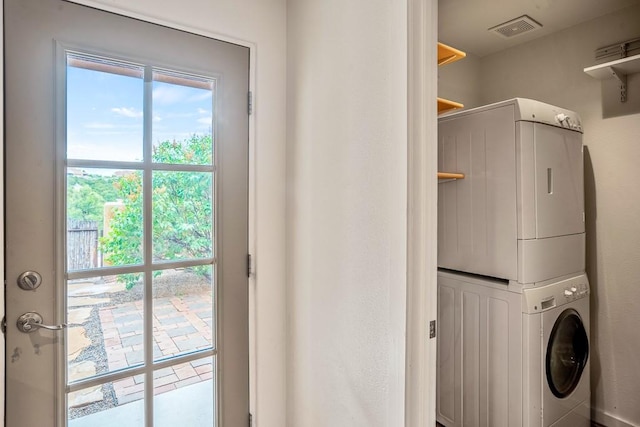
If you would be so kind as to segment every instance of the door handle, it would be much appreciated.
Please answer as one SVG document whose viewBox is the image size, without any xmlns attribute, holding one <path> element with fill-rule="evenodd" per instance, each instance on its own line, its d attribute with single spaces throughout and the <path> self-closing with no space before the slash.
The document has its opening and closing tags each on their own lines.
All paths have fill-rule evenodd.
<svg viewBox="0 0 640 427">
<path fill-rule="evenodd" d="M 16 323 L 18 330 L 24 333 L 30 333 L 38 329 L 44 329 L 56 331 L 61 330 L 67 327 L 65 323 L 58 325 L 48 325 L 42 324 L 43 320 L 42 316 L 38 313 L 34 312 L 27 312 L 19 317 Z"/>
</svg>

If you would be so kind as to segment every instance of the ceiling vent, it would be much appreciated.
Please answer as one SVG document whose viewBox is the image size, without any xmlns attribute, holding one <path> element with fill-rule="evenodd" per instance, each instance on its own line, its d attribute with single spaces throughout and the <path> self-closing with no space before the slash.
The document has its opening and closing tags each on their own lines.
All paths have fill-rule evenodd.
<svg viewBox="0 0 640 427">
<path fill-rule="evenodd" d="M 503 38 L 510 38 L 542 28 L 542 25 L 527 15 L 522 16 L 488 29 L 491 32 Z"/>
</svg>

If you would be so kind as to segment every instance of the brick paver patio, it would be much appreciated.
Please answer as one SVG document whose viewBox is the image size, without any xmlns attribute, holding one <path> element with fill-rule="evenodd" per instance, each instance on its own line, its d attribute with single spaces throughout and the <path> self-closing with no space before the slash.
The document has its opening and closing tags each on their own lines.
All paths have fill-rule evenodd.
<svg viewBox="0 0 640 427">
<path fill-rule="evenodd" d="M 202 293 L 154 299 L 153 316 L 153 352 L 154 360 L 167 358 L 210 347 L 213 327 L 211 295 L 207 292 Z M 107 306 L 99 308 L 99 316 L 103 334 L 109 372 L 141 364 L 144 360 L 143 339 L 143 301 L 136 301 L 113 306 Z M 195 361 L 159 370 L 154 373 L 154 394 L 159 394 L 212 378 L 212 364 L 209 358 Z M 142 398 L 143 392 L 143 375 L 118 381 L 113 384 L 119 405 Z"/>
</svg>

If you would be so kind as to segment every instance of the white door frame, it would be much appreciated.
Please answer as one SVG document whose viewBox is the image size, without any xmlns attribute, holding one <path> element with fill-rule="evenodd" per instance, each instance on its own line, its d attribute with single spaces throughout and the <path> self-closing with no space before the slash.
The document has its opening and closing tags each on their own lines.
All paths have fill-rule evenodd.
<svg viewBox="0 0 640 427">
<path fill-rule="evenodd" d="M 435 426 L 436 338 L 429 339 L 429 321 L 436 321 L 437 307 L 437 288 L 436 284 L 437 254 L 437 113 L 436 105 L 437 87 L 437 71 L 438 0 L 408 0 L 408 178 L 407 283 L 407 329 L 405 383 L 405 427 Z"/>
<path fill-rule="evenodd" d="M 0 92 L 3 102 L 0 103 L 0 117 L 4 117 L 4 25 L 4 0 L 0 0 Z M 0 340 L 0 403 L 0 419 L 5 420 L 5 346 L 5 341 L 4 336 Z M 5 239 L 4 226 L 0 227 L 0 270 L 3 274 L 3 283 L 7 283 L 4 275 L 5 268 L 4 257 Z M 0 176 L 4 176 L 4 118 L 0 122 Z M 0 187 L 0 223 L 4 225 L 4 185 Z M 5 303 L 4 292 L 0 292 L 0 318 L 4 319 L 5 313 Z"/>
</svg>

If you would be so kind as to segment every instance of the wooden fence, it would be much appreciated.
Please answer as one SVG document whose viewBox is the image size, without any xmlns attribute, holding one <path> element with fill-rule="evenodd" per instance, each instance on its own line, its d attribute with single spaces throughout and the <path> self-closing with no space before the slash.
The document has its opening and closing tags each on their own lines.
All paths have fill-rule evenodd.
<svg viewBox="0 0 640 427">
<path fill-rule="evenodd" d="M 97 221 L 69 220 L 67 225 L 67 267 L 68 271 L 79 270 L 91 268 L 102 267 L 101 255 L 98 249 L 99 230 Z"/>
</svg>

